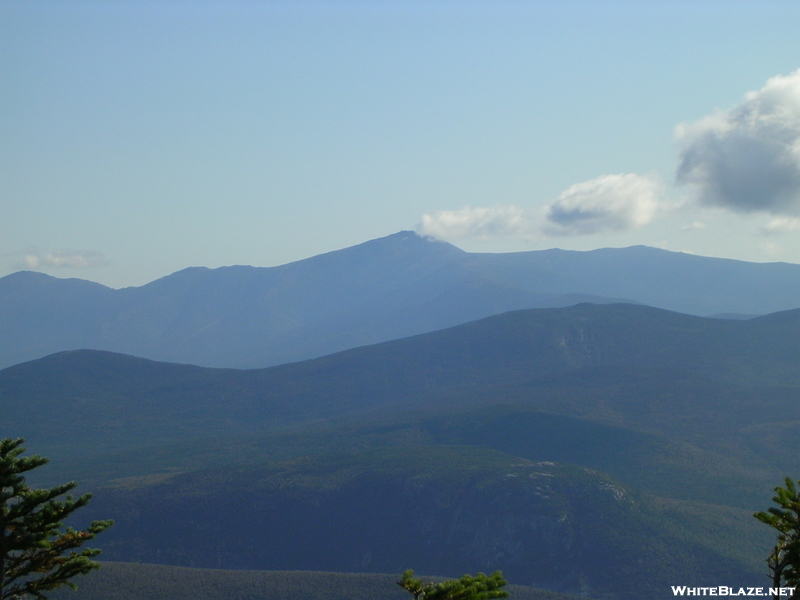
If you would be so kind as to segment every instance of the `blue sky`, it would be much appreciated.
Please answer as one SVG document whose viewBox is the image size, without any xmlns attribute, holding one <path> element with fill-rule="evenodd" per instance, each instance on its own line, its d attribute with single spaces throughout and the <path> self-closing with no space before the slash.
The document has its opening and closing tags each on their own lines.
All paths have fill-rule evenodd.
<svg viewBox="0 0 800 600">
<path fill-rule="evenodd" d="M 637 244 L 752 261 L 800 261 L 800 3 L 794 1 L 722 2 L 568 1 L 556 2 L 332 2 L 0 1 L 0 276 L 28 267 L 62 277 L 81 277 L 116 287 L 139 285 L 188 266 L 277 265 L 411 228 L 474 251 L 515 251 L 560 247 L 580 250 Z"/>
</svg>

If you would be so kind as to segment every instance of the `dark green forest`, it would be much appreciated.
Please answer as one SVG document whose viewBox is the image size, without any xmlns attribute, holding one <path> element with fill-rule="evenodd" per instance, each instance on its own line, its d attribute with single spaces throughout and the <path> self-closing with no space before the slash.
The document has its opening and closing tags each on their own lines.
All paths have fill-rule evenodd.
<svg viewBox="0 0 800 600">
<path fill-rule="evenodd" d="M 220 600 L 295 600 L 313 598 L 329 600 L 402 600 L 409 595 L 396 585 L 399 575 L 372 573 L 342 573 L 295 571 L 240 571 L 186 568 L 161 565 L 106 562 L 100 571 L 80 580 L 80 592 L 63 591 L 53 595 L 56 600 L 80 599 L 85 600 Z M 507 589 L 515 600 L 575 600 L 575 596 L 560 594 L 511 584 Z"/>
</svg>

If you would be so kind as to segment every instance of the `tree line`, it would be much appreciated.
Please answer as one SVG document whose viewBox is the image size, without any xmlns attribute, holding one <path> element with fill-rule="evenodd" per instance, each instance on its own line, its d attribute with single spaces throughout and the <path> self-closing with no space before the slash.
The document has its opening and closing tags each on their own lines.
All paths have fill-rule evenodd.
<svg viewBox="0 0 800 600">
<path fill-rule="evenodd" d="M 46 593 L 64 586 L 77 588 L 72 579 L 99 568 L 100 564 L 93 559 L 101 553 L 99 549 L 81 547 L 114 524 L 111 520 L 95 520 L 84 531 L 64 526 L 65 520 L 91 500 L 90 492 L 74 498 L 68 493 L 78 485 L 71 482 L 48 489 L 32 489 L 26 483 L 25 474 L 47 463 L 49 459 L 36 455 L 24 457 L 23 439 L 0 439 L 0 600 L 47 599 Z M 776 543 L 766 560 L 772 588 L 800 587 L 800 494 L 794 481 L 787 476 L 783 485 L 775 488 L 774 506 L 753 516 L 778 531 Z M 503 589 L 507 584 L 500 570 L 488 575 L 480 573 L 434 583 L 414 577 L 414 572 L 407 569 L 397 583 L 416 600 L 489 600 L 508 597 L 508 592 Z"/>
</svg>

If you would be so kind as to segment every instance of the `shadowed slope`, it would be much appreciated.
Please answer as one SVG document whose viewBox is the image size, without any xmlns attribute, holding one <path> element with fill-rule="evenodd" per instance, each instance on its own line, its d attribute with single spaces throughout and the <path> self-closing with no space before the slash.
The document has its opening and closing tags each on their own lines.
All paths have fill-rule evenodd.
<svg viewBox="0 0 800 600">
<path fill-rule="evenodd" d="M 262 431 L 271 427 L 380 410 L 494 403 L 510 399 L 515 403 L 536 403 L 537 388 L 572 388 L 574 398 L 586 398 L 586 389 L 599 389 L 590 379 L 582 384 L 567 374 L 591 371 L 621 378 L 605 386 L 624 385 L 629 373 L 613 369 L 635 367 L 657 388 L 659 378 L 680 378 L 682 372 L 704 377 L 701 386 L 751 386 L 736 401 L 752 415 L 753 394 L 767 385 L 783 386 L 788 392 L 766 392 L 777 408 L 764 407 L 764 422 L 775 420 L 780 410 L 784 421 L 800 420 L 797 403 L 793 401 L 800 378 L 800 310 L 747 321 L 704 319 L 637 305 L 580 305 L 571 308 L 510 312 L 447 330 L 348 351 L 305 362 L 252 371 L 213 369 L 160 363 L 106 353 L 79 351 L 60 354 L 0 371 L 0 404 L 6 425 L 46 451 L 73 452 L 90 438 L 98 451 L 205 436 Z M 684 408 L 673 417 L 661 409 L 661 414 L 672 420 L 685 418 L 693 400 L 684 400 Z M 546 380 L 560 374 L 566 378 L 559 382 Z"/>
<path fill-rule="evenodd" d="M 53 595 L 58 600 L 221 600 L 286 600 L 305 599 L 326 600 L 408 600 L 408 594 L 395 583 L 399 575 L 368 573 L 345 573 L 298 571 L 254 571 L 199 569 L 151 564 L 104 562 L 101 570 L 89 577 L 76 579 L 80 589 L 76 592 L 63 591 Z M 577 600 L 577 597 L 554 593 L 527 587 L 511 585 L 507 588 L 515 600 Z"/>
<path fill-rule="evenodd" d="M 744 582 L 759 572 L 665 525 L 660 510 L 645 497 L 600 474 L 583 468 L 530 461 L 484 449 L 447 446 L 419 448 L 391 448 L 307 458 L 281 463 L 193 473 L 151 480 L 119 482 L 115 487 L 98 490 L 89 512 L 113 517 L 117 522 L 104 538 L 104 554 L 108 559 L 166 563 L 195 567 L 362 572 L 399 572 L 408 567 L 454 578 L 465 572 L 502 570 L 510 582 L 595 597 L 637 598 L 669 598 L 669 585 L 676 577 L 710 586 L 716 580 Z M 636 564 L 637 577 L 629 577 L 630 566 Z"/>
</svg>

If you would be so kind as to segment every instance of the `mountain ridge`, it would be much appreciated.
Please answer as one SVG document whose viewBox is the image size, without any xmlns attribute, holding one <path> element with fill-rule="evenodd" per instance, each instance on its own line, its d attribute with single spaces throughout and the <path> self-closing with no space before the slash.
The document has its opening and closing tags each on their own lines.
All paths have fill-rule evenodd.
<svg viewBox="0 0 800 600">
<path fill-rule="evenodd" d="M 468 253 L 453 245 L 405 231 L 354 246 L 275 267 L 230 266 L 214 269 L 190 267 L 141 286 L 116 290 L 79 279 L 59 279 L 32 272 L 19 272 L 0 279 L 0 368 L 60 351 L 84 348 L 113 351 L 164 361 L 220 367 L 257 368 L 327 355 L 337 351 L 446 328 L 512 310 L 559 307 L 582 303 L 636 302 L 689 314 L 761 314 L 800 307 L 800 266 L 783 263 L 756 263 L 701 257 L 640 246 L 582 252 L 556 249 L 503 254 Z"/>
<path fill-rule="evenodd" d="M 729 321 L 690 316 L 639 305 L 582 305 L 558 309 L 533 309 L 506 313 L 440 331 L 348 350 L 307 361 L 254 370 L 221 369 L 160 362 L 102 351 L 68 351 L 0 370 L 0 397 L 7 426 L 47 443 L 46 431 L 73 431 L 80 439 L 82 425 L 93 411 L 100 411 L 110 422 L 97 437 L 113 444 L 147 430 L 147 415 L 154 410 L 172 410 L 183 432 L 205 433 L 206 423 L 218 422 L 221 433 L 247 432 L 267 422 L 276 424 L 332 418 L 358 412 L 444 405 L 455 402 L 461 389 L 469 390 L 471 399 L 494 390 L 514 398 L 547 388 L 554 377 L 565 376 L 560 388 L 588 368 L 643 367 L 648 377 L 702 376 L 717 385 L 763 389 L 775 385 L 774 401 L 783 403 L 781 385 L 789 392 L 800 385 L 800 309 L 749 321 Z M 618 371 L 623 381 L 631 378 L 625 371 Z M 63 425 L 52 420 L 63 412 Z M 71 409 L 78 418 L 66 419 Z"/>
</svg>

